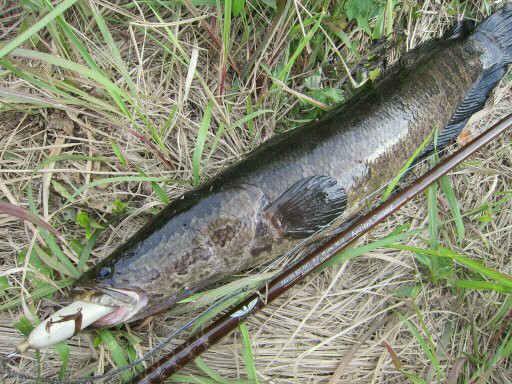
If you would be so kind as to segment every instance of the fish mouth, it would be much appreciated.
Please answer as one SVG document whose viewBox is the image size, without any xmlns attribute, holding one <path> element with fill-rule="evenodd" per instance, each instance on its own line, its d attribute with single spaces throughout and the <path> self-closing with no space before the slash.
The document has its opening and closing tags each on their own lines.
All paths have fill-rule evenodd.
<svg viewBox="0 0 512 384">
<path fill-rule="evenodd" d="M 138 290 L 110 288 L 111 287 L 85 287 L 77 286 L 72 289 L 72 294 L 75 299 L 96 304 L 115 308 L 115 310 L 92 323 L 91 326 L 96 328 L 105 327 L 111 327 L 118 324 L 128 322 L 147 305 L 148 299 L 145 293 Z"/>
</svg>

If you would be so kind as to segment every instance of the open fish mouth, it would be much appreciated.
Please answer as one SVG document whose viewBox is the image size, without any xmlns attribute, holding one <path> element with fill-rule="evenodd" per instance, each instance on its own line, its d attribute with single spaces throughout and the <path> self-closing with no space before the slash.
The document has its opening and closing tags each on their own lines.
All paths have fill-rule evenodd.
<svg viewBox="0 0 512 384">
<path fill-rule="evenodd" d="M 120 289 L 105 287 L 85 287 L 77 286 L 72 289 L 72 294 L 75 299 L 100 305 L 115 308 L 112 312 L 100 318 L 91 324 L 92 327 L 109 327 L 129 321 L 147 305 L 148 301 L 147 295 L 143 292 L 137 290 L 125 289 Z"/>
</svg>

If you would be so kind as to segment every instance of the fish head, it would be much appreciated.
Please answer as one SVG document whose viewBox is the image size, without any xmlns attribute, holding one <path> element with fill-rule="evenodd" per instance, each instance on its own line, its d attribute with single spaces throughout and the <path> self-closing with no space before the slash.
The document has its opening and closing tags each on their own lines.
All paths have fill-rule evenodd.
<svg viewBox="0 0 512 384">
<path fill-rule="evenodd" d="M 116 266 L 110 266 L 105 263 L 100 263 L 89 270 L 77 281 L 72 289 L 72 295 L 74 299 L 114 308 L 116 309 L 107 315 L 99 319 L 92 324 L 93 327 L 108 327 L 128 321 L 148 305 L 148 295 L 142 290 L 128 287 L 122 284 L 118 284 L 113 277 L 113 271 Z"/>
<path fill-rule="evenodd" d="M 95 322 L 92 326 L 110 326 L 139 319 L 165 310 L 225 275 L 241 269 L 255 258 L 250 249 L 260 232 L 269 235 L 261 227 L 261 213 L 267 204 L 264 194 L 257 188 L 249 184 L 196 196 L 191 194 L 172 203 L 143 228 L 106 258 L 90 269 L 75 283 L 72 293 L 74 299 L 117 308 L 113 312 Z"/>
</svg>

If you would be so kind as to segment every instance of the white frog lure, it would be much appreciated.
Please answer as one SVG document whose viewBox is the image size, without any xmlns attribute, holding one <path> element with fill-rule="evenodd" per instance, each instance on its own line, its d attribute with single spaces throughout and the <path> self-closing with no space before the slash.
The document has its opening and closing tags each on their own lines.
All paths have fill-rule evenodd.
<svg viewBox="0 0 512 384">
<path fill-rule="evenodd" d="M 69 305 L 60 309 L 51 316 L 39 324 L 30 334 L 27 340 L 16 347 L 19 352 L 23 352 L 30 348 L 39 349 L 52 345 L 70 338 L 90 325 L 99 319 L 115 311 L 116 307 L 110 307 L 82 301 L 75 301 Z"/>
</svg>

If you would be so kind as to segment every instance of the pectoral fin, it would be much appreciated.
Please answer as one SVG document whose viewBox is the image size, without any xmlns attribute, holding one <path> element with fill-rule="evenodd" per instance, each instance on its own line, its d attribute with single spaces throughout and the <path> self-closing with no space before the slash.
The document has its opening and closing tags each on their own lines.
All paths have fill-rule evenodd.
<svg viewBox="0 0 512 384">
<path fill-rule="evenodd" d="M 292 238 L 305 238 L 315 233 L 325 227 L 342 214 L 346 207 L 347 199 L 345 190 L 333 178 L 326 176 L 312 176 L 300 180 L 285 192 L 273 203 L 266 208 L 265 215 L 273 224 L 277 228 L 282 231 L 284 236 Z"/>
</svg>

